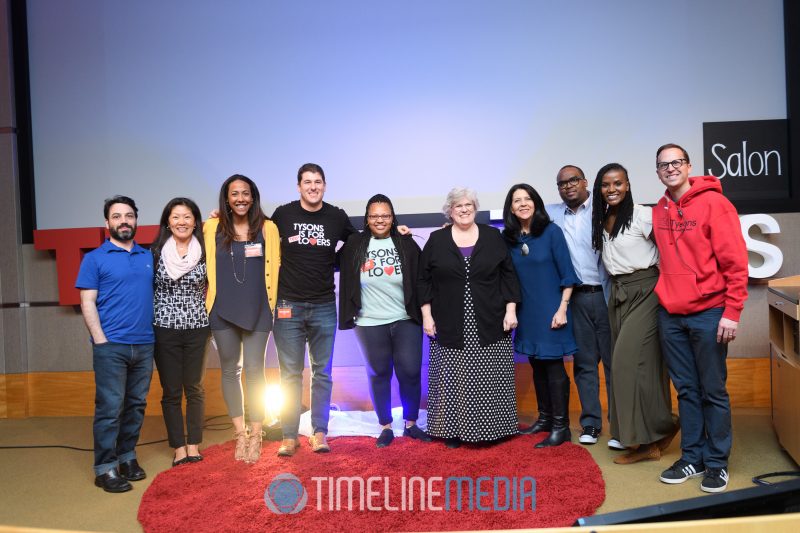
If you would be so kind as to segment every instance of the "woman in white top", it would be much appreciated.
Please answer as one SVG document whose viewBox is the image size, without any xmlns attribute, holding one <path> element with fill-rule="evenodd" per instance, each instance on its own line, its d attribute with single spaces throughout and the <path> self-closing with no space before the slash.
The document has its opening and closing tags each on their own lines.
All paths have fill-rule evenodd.
<svg viewBox="0 0 800 533">
<path fill-rule="evenodd" d="M 611 277 L 611 291 L 608 307 L 613 343 L 612 370 L 614 385 L 609 407 L 611 431 L 630 451 L 614 460 L 618 464 L 629 464 L 644 460 L 658 460 L 675 435 L 679 427 L 671 409 L 671 399 L 667 369 L 662 357 L 657 326 L 658 300 L 654 290 L 658 277 L 658 251 L 652 239 L 652 208 L 633 204 L 627 170 L 621 164 L 611 163 L 601 168 L 593 185 L 593 247 L 600 252 L 606 269 Z"/>
</svg>

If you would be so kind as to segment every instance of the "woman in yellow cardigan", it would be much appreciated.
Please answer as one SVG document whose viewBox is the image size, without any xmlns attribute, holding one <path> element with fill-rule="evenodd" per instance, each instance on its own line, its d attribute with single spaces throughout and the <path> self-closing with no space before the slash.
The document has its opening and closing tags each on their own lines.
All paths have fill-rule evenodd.
<svg viewBox="0 0 800 533">
<path fill-rule="evenodd" d="M 256 184 L 245 176 L 236 174 L 228 178 L 221 187 L 219 197 L 219 218 L 212 218 L 205 223 L 203 232 L 207 258 L 208 290 L 206 301 L 210 325 L 219 355 L 222 372 L 222 389 L 225 402 L 235 430 L 235 459 L 254 464 L 260 458 L 262 427 L 265 409 L 263 398 L 265 383 L 264 367 L 266 346 L 272 327 L 277 295 L 278 275 L 280 264 L 280 242 L 277 227 L 265 215 L 260 205 L 260 195 Z M 245 370 L 247 398 L 250 427 L 246 425 L 244 417 L 244 399 L 241 376 L 243 366 Z"/>
</svg>

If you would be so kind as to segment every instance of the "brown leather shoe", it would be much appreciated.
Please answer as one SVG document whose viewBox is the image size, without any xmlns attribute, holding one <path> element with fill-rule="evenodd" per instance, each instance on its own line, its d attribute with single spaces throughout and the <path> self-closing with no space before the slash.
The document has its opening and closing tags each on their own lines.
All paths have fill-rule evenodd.
<svg viewBox="0 0 800 533">
<path fill-rule="evenodd" d="M 661 451 L 666 450 L 669 446 L 674 438 L 680 430 L 680 424 L 676 422 L 672 431 L 667 435 L 657 441 L 656 440 L 656 444 Z"/>
<path fill-rule="evenodd" d="M 278 450 L 277 455 L 283 457 L 289 457 L 293 456 L 296 452 L 300 445 L 296 439 L 283 439 L 282 443 Z"/>
<path fill-rule="evenodd" d="M 614 459 L 614 463 L 622 465 L 635 463 L 646 460 L 659 460 L 661 457 L 661 451 L 656 443 L 651 443 L 653 444 L 641 445 L 636 449 L 620 456 Z"/>
<path fill-rule="evenodd" d="M 326 435 L 325 433 L 320 431 L 309 437 L 309 442 L 312 452 L 319 453 L 325 453 L 330 452 L 330 447 L 327 442 Z"/>
</svg>

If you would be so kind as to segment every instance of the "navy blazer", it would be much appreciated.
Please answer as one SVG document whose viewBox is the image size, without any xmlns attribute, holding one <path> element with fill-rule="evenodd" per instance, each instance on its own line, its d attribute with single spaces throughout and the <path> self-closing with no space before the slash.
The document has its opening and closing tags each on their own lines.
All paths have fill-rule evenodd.
<svg viewBox="0 0 800 533">
<path fill-rule="evenodd" d="M 436 326 L 438 342 L 443 346 L 460 349 L 464 347 L 464 291 L 466 280 L 466 265 L 462 254 L 452 238 L 451 226 L 432 232 L 423 250 L 420 260 L 418 290 L 421 305 L 429 303 Z M 478 223 L 479 236 L 471 256 L 469 279 L 478 328 L 480 346 L 487 346 L 510 334 L 502 329 L 507 302 L 521 302 L 521 294 L 518 279 L 506 244 L 497 228 Z"/>
</svg>

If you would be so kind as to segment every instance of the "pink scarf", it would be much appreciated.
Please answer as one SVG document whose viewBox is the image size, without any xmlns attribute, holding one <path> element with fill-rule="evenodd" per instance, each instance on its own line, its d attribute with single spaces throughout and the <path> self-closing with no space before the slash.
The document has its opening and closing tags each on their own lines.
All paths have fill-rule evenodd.
<svg viewBox="0 0 800 533">
<path fill-rule="evenodd" d="M 201 245 L 195 236 L 193 235 L 190 242 L 186 256 L 181 257 L 177 250 L 177 244 L 174 237 L 170 237 L 164 244 L 161 251 L 161 256 L 167 273 L 172 280 L 176 280 L 194 268 L 200 260 L 202 253 Z"/>
</svg>

